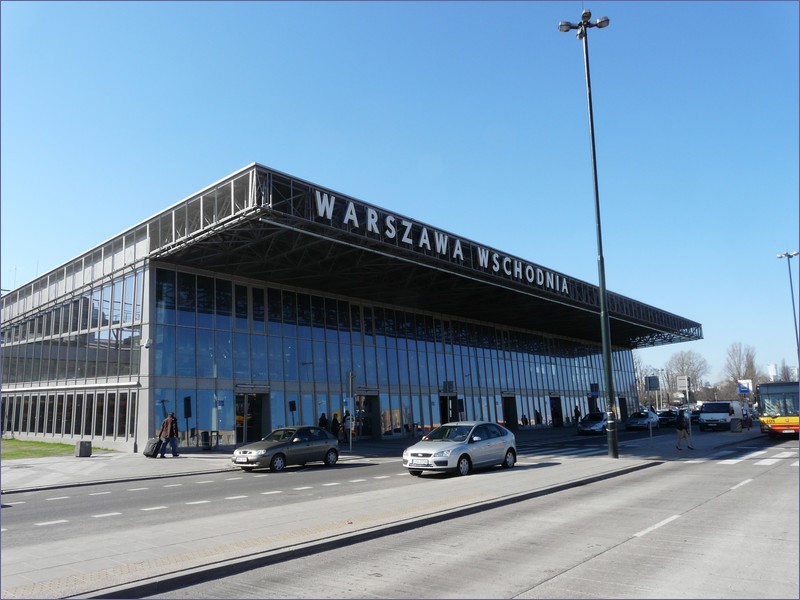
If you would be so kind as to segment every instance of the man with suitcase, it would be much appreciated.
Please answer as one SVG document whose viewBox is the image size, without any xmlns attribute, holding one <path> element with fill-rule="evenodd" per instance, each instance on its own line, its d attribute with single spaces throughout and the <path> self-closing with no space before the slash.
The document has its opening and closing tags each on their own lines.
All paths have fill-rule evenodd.
<svg viewBox="0 0 800 600">
<path fill-rule="evenodd" d="M 161 446 L 160 457 L 164 458 L 168 443 L 169 443 L 173 457 L 179 456 L 177 449 L 178 443 L 178 425 L 177 420 L 173 412 L 170 412 L 166 419 L 162 423 L 162 424 L 159 436 L 163 441 Z"/>
</svg>

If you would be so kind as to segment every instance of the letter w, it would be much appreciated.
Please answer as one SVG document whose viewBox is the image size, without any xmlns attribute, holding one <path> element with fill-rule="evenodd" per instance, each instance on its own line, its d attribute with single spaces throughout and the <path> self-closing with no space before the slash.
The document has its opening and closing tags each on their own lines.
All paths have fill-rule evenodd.
<svg viewBox="0 0 800 600">
<path fill-rule="evenodd" d="M 330 196 L 326 193 L 321 194 L 319 190 L 316 190 L 316 207 L 318 216 L 327 218 L 328 220 L 332 220 L 332 212 L 335 202 L 335 196 Z"/>
</svg>

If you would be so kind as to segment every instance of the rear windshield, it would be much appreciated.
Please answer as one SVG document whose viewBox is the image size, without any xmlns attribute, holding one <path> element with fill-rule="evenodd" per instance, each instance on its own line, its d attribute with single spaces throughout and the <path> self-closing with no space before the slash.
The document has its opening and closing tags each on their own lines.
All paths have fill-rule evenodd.
<svg viewBox="0 0 800 600">
<path fill-rule="evenodd" d="M 701 412 L 712 413 L 728 413 L 730 407 L 730 403 L 726 402 L 710 402 L 704 403 L 701 407 Z"/>
<path fill-rule="evenodd" d="M 645 418 L 649 416 L 646 413 L 642 412 L 634 412 L 631 416 L 631 418 Z"/>
<path fill-rule="evenodd" d="M 596 412 L 594 413 L 588 413 L 584 419 L 586 421 L 601 421 L 604 417 L 604 413 Z"/>
</svg>

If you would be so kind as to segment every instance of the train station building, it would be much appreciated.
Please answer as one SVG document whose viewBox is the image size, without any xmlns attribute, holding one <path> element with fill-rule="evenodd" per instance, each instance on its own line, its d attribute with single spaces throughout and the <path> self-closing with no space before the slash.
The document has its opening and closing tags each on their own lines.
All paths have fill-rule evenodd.
<svg viewBox="0 0 800 600">
<path fill-rule="evenodd" d="M 446 421 L 480 418 L 502 423 L 513 430 L 522 425 L 565 426 L 577 403 L 582 413 L 605 408 L 598 287 L 437 227 L 253 163 L 2 297 L 2 426 L 5 436 L 70 443 L 89 440 L 96 446 L 139 452 L 169 411 L 178 416 L 182 446 L 231 448 L 257 439 L 280 425 L 316 424 L 321 415 L 354 413 L 358 438 L 419 435 Z M 614 384 L 621 419 L 639 406 L 632 349 L 702 339 L 701 324 L 611 292 L 608 296 Z"/>
</svg>

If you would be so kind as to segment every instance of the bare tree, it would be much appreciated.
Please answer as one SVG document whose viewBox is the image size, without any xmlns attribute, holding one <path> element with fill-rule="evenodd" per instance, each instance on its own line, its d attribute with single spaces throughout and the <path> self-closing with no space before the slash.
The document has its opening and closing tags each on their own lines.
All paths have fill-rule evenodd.
<svg viewBox="0 0 800 600">
<path fill-rule="evenodd" d="M 665 366 L 665 373 L 671 389 L 678 376 L 689 376 L 692 383 L 692 389 L 696 388 L 708 373 L 710 369 L 706 360 L 699 354 L 690 350 L 676 353 L 670 357 Z"/>
<path fill-rule="evenodd" d="M 735 383 L 740 380 L 751 380 L 754 386 L 767 380 L 767 376 L 759 370 L 756 364 L 756 350 L 751 346 L 744 346 L 739 342 L 731 344 L 728 348 L 724 371 L 727 378 L 735 388 Z"/>
<path fill-rule="evenodd" d="M 778 375 L 778 381 L 789 382 L 794 380 L 791 368 L 787 364 L 785 359 L 782 359 L 781 366 Z"/>
</svg>

